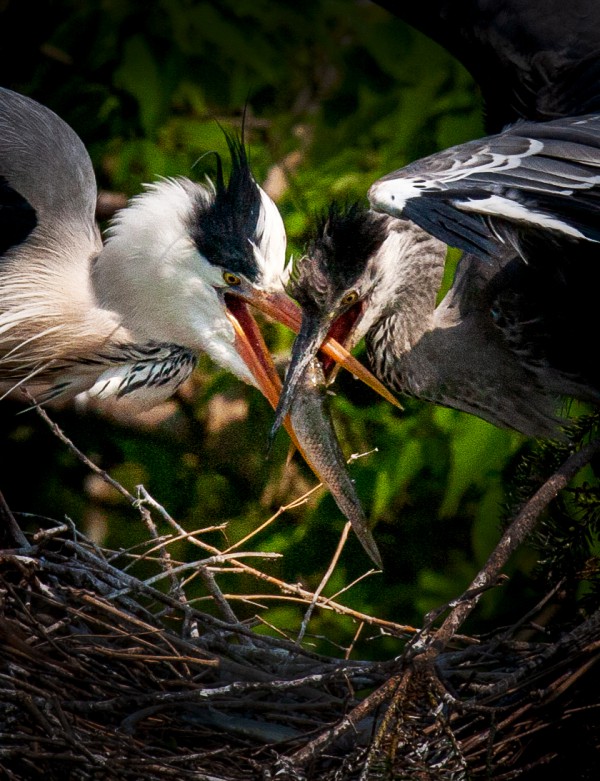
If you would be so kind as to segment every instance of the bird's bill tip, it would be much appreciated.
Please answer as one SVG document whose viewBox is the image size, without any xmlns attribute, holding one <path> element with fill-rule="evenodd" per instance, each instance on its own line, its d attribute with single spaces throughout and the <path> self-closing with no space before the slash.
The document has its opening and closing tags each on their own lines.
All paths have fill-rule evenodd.
<svg viewBox="0 0 600 781">
<path fill-rule="evenodd" d="M 320 349 L 329 357 L 339 365 L 343 367 L 387 401 L 399 409 L 403 409 L 402 405 L 386 387 L 359 361 L 341 344 L 332 338 L 328 337 L 323 343 Z"/>
</svg>

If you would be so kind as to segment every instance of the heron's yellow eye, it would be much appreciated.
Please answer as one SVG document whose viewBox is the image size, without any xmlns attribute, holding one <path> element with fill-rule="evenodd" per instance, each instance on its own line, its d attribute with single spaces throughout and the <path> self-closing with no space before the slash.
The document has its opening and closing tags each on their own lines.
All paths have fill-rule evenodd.
<svg viewBox="0 0 600 781">
<path fill-rule="evenodd" d="M 344 295 L 341 301 L 342 305 L 349 306 L 355 303 L 358 299 L 358 293 L 355 291 L 350 291 Z"/>
<path fill-rule="evenodd" d="M 240 284 L 241 278 L 233 273 L 228 271 L 223 271 L 223 278 L 226 284 L 230 286 L 235 286 Z"/>
</svg>

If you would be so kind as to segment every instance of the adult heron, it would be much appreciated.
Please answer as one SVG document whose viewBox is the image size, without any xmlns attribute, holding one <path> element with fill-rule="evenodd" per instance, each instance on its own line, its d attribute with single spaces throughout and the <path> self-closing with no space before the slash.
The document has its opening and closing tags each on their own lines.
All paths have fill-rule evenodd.
<svg viewBox="0 0 600 781">
<path fill-rule="evenodd" d="M 99 398 L 129 398 L 149 407 L 172 394 L 193 369 L 201 350 L 242 379 L 265 390 L 258 366 L 264 361 L 252 339 L 253 326 L 244 306 L 247 301 L 279 309 L 288 306 L 281 286 L 285 275 L 285 230 L 276 207 L 251 176 L 243 146 L 229 138 L 233 170 L 226 186 L 219 158 L 215 187 L 200 185 L 185 178 L 158 181 L 134 199 L 113 221 L 104 247 L 95 220 L 96 182 L 89 154 L 75 132 L 53 112 L 33 100 L 6 89 L 0 89 L 0 375 L 4 387 L 46 388 L 46 397 L 86 392 Z M 233 327 L 234 315 L 241 327 Z"/>
<path fill-rule="evenodd" d="M 218 364 L 259 389 L 274 407 L 282 385 L 259 329 L 248 308 L 249 303 L 298 331 L 300 312 L 282 287 L 287 277 L 284 226 L 276 206 L 252 177 L 243 144 L 227 136 L 232 171 L 226 185 L 219 155 L 215 185 L 201 185 L 183 177 L 155 182 L 114 218 L 103 246 L 95 220 L 96 184 L 90 157 L 76 133 L 47 107 L 7 89 L 0 89 L 0 384 L 7 394 L 23 385 L 44 399 L 85 393 L 95 399 L 132 400 L 139 408 L 150 407 L 170 396 L 194 368 L 199 353 L 204 351 Z M 289 420 L 285 423 L 294 443 L 317 476 L 338 494 L 340 490 L 327 479 L 334 454 L 320 451 L 310 429 L 302 426 L 297 437 Z M 330 340 L 324 351 L 392 401 L 390 394 L 344 349 Z M 368 531 L 356 497 L 345 492 L 342 507 L 368 545 Z M 317 427 L 321 407 L 311 405 L 312 422 Z"/>
<path fill-rule="evenodd" d="M 380 5 L 442 46 L 469 71 L 480 90 L 484 105 L 483 114 L 486 132 L 494 134 L 520 119 L 542 122 L 560 117 L 591 113 L 600 110 L 600 61 L 598 55 L 600 44 L 600 16 L 596 0 L 516 0 L 422 0 L 415 2 L 400 0 L 374 0 Z"/>
<path fill-rule="evenodd" d="M 257 387 L 274 403 L 278 377 L 247 304 L 251 304 L 296 330 L 301 319 L 297 307 L 285 294 L 283 286 L 287 276 L 284 226 L 276 206 L 251 175 L 244 146 L 228 136 L 232 172 L 226 185 L 218 154 L 216 184 L 201 185 L 183 177 L 158 181 L 137 196 L 114 218 L 103 246 L 95 219 L 97 189 L 91 161 L 84 145 L 72 129 L 52 111 L 33 100 L 0 87 L 0 380 L 7 392 L 21 385 L 45 391 L 45 398 L 84 392 L 101 399 L 110 397 L 131 399 L 148 407 L 171 395 L 194 367 L 198 353 L 205 352 L 221 366 Z M 360 364 L 335 345 L 327 345 L 335 357 L 369 381 Z"/>
<path fill-rule="evenodd" d="M 600 18 L 595 0 L 577 0 L 568 6 L 558 0 L 502 0 L 496 3 L 479 0 L 456 4 L 448 0 L 426 0 L 418 4 L 399 3 L 394 0 L 376 1 L 442 44 L 470 70 L 483 93 L 485 126 L 494 134 L 444 150 L 382 177 L 368 190 L 371 208 L 398 217 L 409 218 L 444 242 L 486 260 L 510 257 L 510 248 L 528 263 L 548 263 L 548 268 L 567 275 L 574 287 L 583 270 L 589 281 L 596 280 L 595 263 L 584 260 L 596 251 L 589 243 L 600 240 L 598 196 L 600 151 Z"/>
<path fill-rule="evenodd" d="M 545 257 L 546 266 L 524 262 L 509 245 L 485 262 L 472 253 L 460 260 L 453 284 L 441 302 L 436 303 L 444 272 L 446 246 L 412 222 L 378 214 L 362 205 L 346 207 L 333 204 L 321 220 L 303 258 L 292 273 L 289 290 L 302 306 L 303 322 L 294 346 L 276 416 L 275 428 L 282 422 L 306 366 L 329 332 L 350 349 L 364 336 L 373 373 L 392 389 L 477 415 L 498 426 L 509 427 L 531 436 L 555 436 L 559 434 L 561 397 L 567 396 L 600 403 L 600 370 L 587 338 L 595 317 L 595 287 L 577 276 L 579 263 L 568 274 L 562 270 L 560 245 Z M 588 241 L 582 262 L 597 256 L 598 246 Z"/>
<path fill-rule="evenodd" d="M 595 314 L 600 248 L 600 17 L 595 0 L 578 0 L 569 6 L 554 0 L 505 0 L 492 4 L 479 0 L 458 4 L 442 0 L 425 0 L 419 7 L 383 0 L 382 4 L 448 48 L 471 71 L 482 91 L 486 126 L 494 134 L 437 153 L 382 177 L 370 188 L 369 199 L 373 210 L 412 220 L 435 237 L 465 252 L 445 306 L 452 305 L 452 311 L 437 313 L 438 321 L 448 327 L 457 311 L 460 324 L 475 305 L 481 308 L 476 329 L 455 353 L 456 367 L 452 373 L 457 385 L 450 397 L 452 406 L 472 406 L 475 398 L 486 418 L 533 435 L 549 435 L 557 429 L 552 425 L 558 397 L 565 396 L 599 402 L 600 371 L 588 344 L 596 329 Z M 498 337 L 503 350 L 484 365 L 494 367 L 490 379 L 480 388 L 468 382 L 460 391 L 460 376 L 470 377 Z M 397 388 L 404 382 L 392 366 L 398 347 L 386 353 L 380 346 L 377 372 Z M 446 375 L 447 344 L 432 358 L 437 369 Z"/>
</svg>

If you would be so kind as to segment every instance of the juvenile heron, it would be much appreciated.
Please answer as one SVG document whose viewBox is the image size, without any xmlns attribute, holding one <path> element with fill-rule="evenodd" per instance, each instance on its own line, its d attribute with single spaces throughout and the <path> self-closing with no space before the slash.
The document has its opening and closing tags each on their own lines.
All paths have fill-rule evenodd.
<svg viewBox="0 0 600 781">
<path fill-rule="evenodd" d="M 389 388 L 478 415 L 497 425 L 513 428 L 531 436 L 556 436 L 561 420 L 556 414 L 562 395 L 600 402 L 600 369 L 586 338 L 595 323 L 594 301 L 597 287 L 589 285 L 589 276 L 577 277 L 582 264 L 564 272 L 560 245 L 549 249 L 544 263 L 525 263 L 509 245 L 484 263 L 474 254 L 466 254 L 459 263 L 453 284 L 441 303 L 436 304 L 445 264 L 446 246 L 409 220 L 393 219 L 358 205 L 347 208 L 331 205 L 293 274 L 288 287 L 302 306 L 303 320 L 293 351 L 275 421 L 279 425 L 295 392 L 297 378 L 328 332 L 350 348 L 364 336 L 372 370 Z M 578 259 L 582 262 L 597 260 L 598 246 L 588 241 L 589 256 Z"/>
</svg>

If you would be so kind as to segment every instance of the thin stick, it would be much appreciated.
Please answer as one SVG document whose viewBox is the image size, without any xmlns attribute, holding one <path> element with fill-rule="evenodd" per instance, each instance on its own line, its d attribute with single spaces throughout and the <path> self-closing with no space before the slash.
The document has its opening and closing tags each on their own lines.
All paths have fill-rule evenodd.
<svg viewBox="0 0 600 781">
<path fill-rule="evenodd" d="M 585 445 L 578 451 L 572 454 L 526 503 L 504 534 L 485 564 L 466 591 L 473 593 L 472 597 L 458 602 L 435 635 L 431 648 L 432 653 L 436 655 L 441 652 L 479 601 L 482 593 L 500 578 L 502 569 L 510 557 L 531 533 L 535 526 L 541 513 L 579 471 L 600 449 L 600 438 Z"/>
<path fill-rule="evenodd" d="M 0 524 L 5 527 L 12 542 L 20 548 L 28 551 L 31 547 L 24 534 L 14 517 L 1 491 L 0 493 Z"/>
<path fill-rule="evenodd" d="M 285 512 L 289 510 L 305 504 L 310 496 L 323 486 L 319 483 L 300 497 L 294 500 L 288 504 L 280 507 L 272 516 L 240 540 L 227 548 L 224 552 L 230 552 L 241 546 L 266 528 Z"/>
<path fill-rule="evenodd" d="M 300 644 L 306 632 L 311 617 L 320 595 L 331 576 L 339 560 L 341 553 L 346 542 L 351 528 L 351 523 L 347 522 L 343 530 L 337 547 L 330 563 L 322 579 L 317 588 L 313 593 L 312 598 L 303 618 L 296 642 Z"/>
<path fill-rule="evenodd" d="M 138 500 L 126 489 L 92 461 L 66 436 L 62 430 L 48 415 L 44 408 L 40 406 L 28 391 L 24 391 L 28 399 L 33 405 L 38 415 L 41 417 L 51 430 L 76 456 L 80 460 L 93 472 L 99 476 L 125 498 L 134 506 L 138 507 Z M 151 523 L 150 514 L 146 511 L 145 515 Z M 143 515 L 145 514 L 140 510 Z"/>
<path fill-rule="evenodd" d="M 358 627 L 354 635 L 348 648 L 346 649 L 344 657 L 348 661 L 353 650 L 354 646 L 363 630 L 365 623 L 361 622 Z"/>
</svg>

